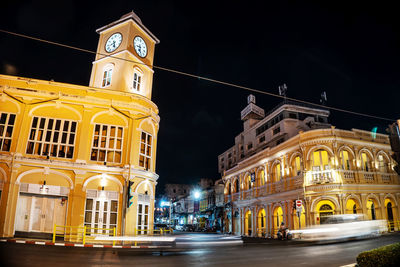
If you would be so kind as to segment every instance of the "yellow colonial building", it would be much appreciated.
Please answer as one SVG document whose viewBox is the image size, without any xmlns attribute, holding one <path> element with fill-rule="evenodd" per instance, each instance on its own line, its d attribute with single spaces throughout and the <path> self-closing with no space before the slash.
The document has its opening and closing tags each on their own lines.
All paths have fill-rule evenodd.
<svg viewBox="0 0 400 267">
<path fill-rule="evenodd" d="M 241 114 L 245 130 L 235 138 L 235 145 L 218 157 L 219 169 L 225 183 L 225 230 L 239 235 L 258 236 L 274 236 L 282 221 L 291 229 L 297 229 L 316 224 L 324 223 L 327 215 L 351 213 L 364 214 L 371 219 L 385 219 L 390 222 L 399 221 L 400 182 L 399 177 L 394 170 L 395 162 L 390 158 L 392 153 L 388 136 L 356 129 L 348 130 L 337 129 L 328 123 L 329 111 L 323 109 L 287 101 L 281 103 L 266 115 L 263 109 L 255 105 L 255 96 L 249 96 L 248 105 Z M 302 210 L 298 218 L 295 207 L 295 200 L 301 200 Z"/>
<path fill-rule="evenodd" d="M 158 107 L 151 100 L 152 89 L 154 48 L 159 41 L 132 11 L 118 20 L 97 30 L 100 36 L 89 86 L 84 86 L 12 76 L 0 75 L 0 190 L 1 194 L 0 211 L 0 237 L 44 235 L 52 233 L 54 225 L 87 227 L 90 234 L 109 233 L 115 228 L 117 235 L 133 235 L 136 229 L 140 230 L 152 228 L 153 224 L 154 194 L 158 176 L 155 172 L 157 136 L 159 125 Z"/>
</svg>

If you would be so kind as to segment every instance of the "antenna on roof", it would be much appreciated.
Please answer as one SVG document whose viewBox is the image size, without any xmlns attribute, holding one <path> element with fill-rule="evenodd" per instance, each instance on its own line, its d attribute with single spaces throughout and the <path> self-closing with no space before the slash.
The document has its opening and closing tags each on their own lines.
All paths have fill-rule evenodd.
<svg viewBox="0 0 400 267">
<path fill-rule="evenodd" d="M 280 96 L 284 96 L 286 98 L 287 87 L 286 84 L 282 84 L 284 85 L 278 86 L 279 94 Z"/>
<path fill-rule="evenodd" d="M 327 96 L 325 91 L 324 90 L 321 94 L 321 98 L 320 101 L 322 105 L 326 105 L 327 100 Z"/>
</svg>

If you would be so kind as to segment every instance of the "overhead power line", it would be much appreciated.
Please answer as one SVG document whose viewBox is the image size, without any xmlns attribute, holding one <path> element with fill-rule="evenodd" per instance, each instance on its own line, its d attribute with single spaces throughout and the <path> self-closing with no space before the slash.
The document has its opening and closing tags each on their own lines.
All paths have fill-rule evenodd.
<svg viewBox="0 0 400 267">
<path fill-rule="evenodd" d="M 96 55 L 105 56 L 129 62 L 143 65 L 147 66 L 164 71 L 198 79 L 227 86 L 233 87 L 257 93 L 271 96 L 314 106 L 337 111 L 365 117 L 388 121 L 392 122 L 397 120 L 395 119 L 382 117 L 353 111 L 319 104 L 285 96 L 264 91 L 252 88 L 218 80 L 205 77 L 193 74 L 159 66 L 146 64 L 142 62 L 138 62 L 133 60 L 126 59 L 111 55 L 100 53 L 86 49 L 68 45 L 61 43 L 47 40 L 22 34 L 0 29 L 0 32 L 20 37 L 37 41 L 66 48 L 75 50 Z"/>
</svg>

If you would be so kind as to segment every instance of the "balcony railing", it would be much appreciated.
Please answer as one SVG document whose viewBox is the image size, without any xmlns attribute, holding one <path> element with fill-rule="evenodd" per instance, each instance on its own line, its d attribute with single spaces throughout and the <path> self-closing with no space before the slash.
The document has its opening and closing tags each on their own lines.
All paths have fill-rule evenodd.
<svg viewBox="0 0 400 267">
<path fill-rule="evenodd" d="M 332 170 L 326 170 L 322 171 L 312 171 L 310 172 L 311 176 L 311 183 L 314 184 L 331 183 L 335 182 L 334 181 Z"/>
<path fill-rule="evenodd" d="M 369 172 L 361 171 L 358 173 L 362 174 L 363 178 L 363 182 L 368 183 L 372 183 L 376 180 L 374 178 L 374 174 L 373 172 Z"/>
<path fill-rule="evenodd" d="M 342 175 L 343 181 L 347 183 L 354 183 L 355 181 L 355 172 L 350 170 L 339 170 L 339 171 Z"/>
<path fill-rule="evenodd" d="M 272 192 L 275 193 L 284 191 L 284 181 L 282 178 L 282 180 L 272 183 Z"/>
</svg>

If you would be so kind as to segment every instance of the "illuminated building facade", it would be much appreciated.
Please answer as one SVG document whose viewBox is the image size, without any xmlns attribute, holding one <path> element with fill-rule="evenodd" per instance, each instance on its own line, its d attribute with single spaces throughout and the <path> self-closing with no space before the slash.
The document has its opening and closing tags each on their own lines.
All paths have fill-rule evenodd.
<svg viewBox="0 0 400 267">
<path fill-rule="evenodd" d="M 366 214 L 370 219 L 386 219 L 390 221 L 399 221 L 400 184 L 399 177 L 394 170 L 395 163 L 391 158 L 391 146 L 387 135 L 354 129 L 350 131 L 337 129 L 328 123 L 329 110 L 291 102 L 286 100 L 265 115 L 264 110 L 255 105 L 255 96 L 248 96 L 248 106 L 240 113 L 244 124 L 244 131 L 235 138 L 235 145 L 218 157 L 219 170 L 225 183 L 225 224 L 226 231 L 239 235 L 258 236 L 273 236 L 282 221 L 291 229 L 323 223 L 327 215 L 350 213 Z M 302 213 L 297 216 L 294 204 L 296 200 L 302 200 Z"/>
<path fill-rule="evenodd" d="M 89 233 L 94 234 L 104 233 L 109 231 L 94 228 L 116 228 L 116 235 L 133 235 L 136 230 L 153 228 L 154 193 L 158 176 L 155 172 L 157 137 L 159 126 L 158 108 L 151 100 L 153 72 L 152 68 L 155 44 L 160 42 L 142 23 L 132 11 L 120 19 L 97 30 L 100 36 L 89 86 L 84 86 L 12 76 L 0 75 L 0 190 L 1 194 L 0 213 L 0 237 L 43 235 L 52 233 L 54 225 L 83 226 L 90 228 Z"/>
</svg>

